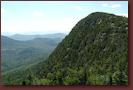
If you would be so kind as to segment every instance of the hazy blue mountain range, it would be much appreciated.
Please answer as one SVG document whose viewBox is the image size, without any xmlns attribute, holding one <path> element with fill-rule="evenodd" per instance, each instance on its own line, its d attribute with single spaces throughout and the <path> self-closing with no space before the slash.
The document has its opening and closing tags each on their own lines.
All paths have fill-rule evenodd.
<svg viewBox="0 0 133 90">
<path fill-rule="evenodd" d="M 2 72 L 5 72 L 19 67 L 26 66 L 30 64 L 35 63 L 40 61 L 39 59 L 37 60 L 35 59 L 43 57 L 44 59 L 48 57 L 48 56 L 55 48 L 58 44 L 63 39 L 63 35 L 61 36 L 57 36 L 57 37 L 55 36 L 59 34 L 51 34 L 49 35 L 45 35 L 48 37 L 46 38 L 40 37 L 42 38 L 34 37 L 33 39 L 24 41 L 15 40 L 5 36 L 1 36 L 1 40 L 2 44 L 1 42 L 2 58 Z M 24 37 L 25 39 L 25 35 L 23 35 L 19 37 L 23 38 Z M 26 35 L 27 37 L 29 36 L 27 35 Z M 51 35 L 51 39 L 50 37 Z"/>
<path fill-rule="evenodd" d="M 67 35 L 63 33 L 54 33 L 56 34 L 52 34 L 40 35 L 30 35 L 16 34 L 8 36 L 8 37 L 12 39 L 17 40 L 23 41 L 30 40 L 37 38 L 63 38 Z"/>
</svg>

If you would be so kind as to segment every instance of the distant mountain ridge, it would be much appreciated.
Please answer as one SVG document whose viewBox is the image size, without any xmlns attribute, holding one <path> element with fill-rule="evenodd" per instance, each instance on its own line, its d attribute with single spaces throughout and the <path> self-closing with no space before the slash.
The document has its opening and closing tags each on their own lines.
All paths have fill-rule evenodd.
<svg viewBox="0 0 133 90">
<path fill-rule="evenodd" d="M 37 35 L 28 35 L 20 34 L 16 34 L 8 36 L 6 37 L 8 37 L 15 40 L 24 41 L 31 40 L 37 38 L 63 38 L 67 35 L 63 33 L 53 33 L 55 34 L 51 34 Z"/>
</svg>

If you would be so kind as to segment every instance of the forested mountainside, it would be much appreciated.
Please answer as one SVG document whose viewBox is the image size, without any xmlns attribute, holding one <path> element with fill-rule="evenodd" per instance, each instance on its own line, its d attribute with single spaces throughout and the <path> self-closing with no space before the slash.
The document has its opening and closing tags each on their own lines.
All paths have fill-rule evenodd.
<svg viewBox="0 0 133 90">
<path fill-rule="evenodd" d="M 128 85 L 128 20 L 126 17 L 118 16 L 111 14 L 100 12 L 96 12 L 89 15 L 81 20 L 75 25 L 71 31 L 56 48 L 48 58 L 44 61 L 35 65 L 30 66 L 30 67 L 20 71 L 20 70 L 8 73 L 3 75 L 3 79 L 5 84 L 10 85 Z"/>
<path fill-rule="evenodd" d="M 63 39 L 62 37 L 60 38 L 36 38 L 32 40 L 24 41 L 20 41 L 9 38 L 5 36 L 3 36 L 1 37 L 2 45 L 1 43 L 2 48 L 0 49 L 2 49 L 1 54 L 2 52 L 1 64 L 2 62 L 2 73 L 6 73 L 5 72 L 18 68 L 17 69 L 21 67 L 25 67 L 29 65 L 30 64 L 36 63 L 40 61 L 39 57 L 40 58 L 46 59 L 48 56 L 55 48 L 58 44 Z"/>
</svg>

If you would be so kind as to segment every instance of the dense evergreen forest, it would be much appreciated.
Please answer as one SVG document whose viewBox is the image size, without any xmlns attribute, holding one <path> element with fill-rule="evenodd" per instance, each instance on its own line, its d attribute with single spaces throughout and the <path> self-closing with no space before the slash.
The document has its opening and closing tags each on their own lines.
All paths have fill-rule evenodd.
<svg viewBox="0 0 133 90">
<path fill-rule="evenodd" d="M 128 18 L 111 14 L 100 12 L 96 12 L 89 15 L 81 20 L 75 25 L 71 31 L 56 48 L 49 56 L 46 60 L 42 60 L 41 62 L 23 69 L 14 71 L 9 73 L 3 74 L 3 83 L 7 85 L 128 85 Z"/>
</svg>

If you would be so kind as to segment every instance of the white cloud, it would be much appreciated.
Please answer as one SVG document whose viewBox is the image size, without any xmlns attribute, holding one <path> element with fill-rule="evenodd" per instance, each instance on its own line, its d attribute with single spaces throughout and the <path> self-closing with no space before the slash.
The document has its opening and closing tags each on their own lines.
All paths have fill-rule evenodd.
<svg viewBox="0 0 133 90">
<path fill-rule="evenodd" d="M 110 6 L 106 3 L 102 4 L 103 7 L 107 7 Z"/>
<path fill-rule="evenodd" d="M 41 11 L 34 11 L 33 14 L 35 16 L 43 16 L 43 12 Z"/>
<path fill-rule="evenodd" d="M 111 8 L 120 8 L 122 6 L 119 4 L 115 4 L 111 5 Z"/>
<path fill-rule="evenodd" d="M 116 14 L 116 15 L 128 17 L 128 14 Z"/>
<path fill-rule="evenodd" d="M 73 6 L 73 9 L 76 10 L 82 10 L 84 9 L 80 6 Z"/>
<path fill-rule="evenodd" d="M 101 6 L 104 7 L 108 7 L 114 9 L 122 7 L 121 6 L 121 4 L 117 4 L 109 3 L 102 3 Z"/>
<path fill-rule="evenodd" d="M 96 9 L 85 6 L 73 6 L 71 7 L 70 8 L 70 9 L 78 11 L 92 11 Z"/>
</svg>

